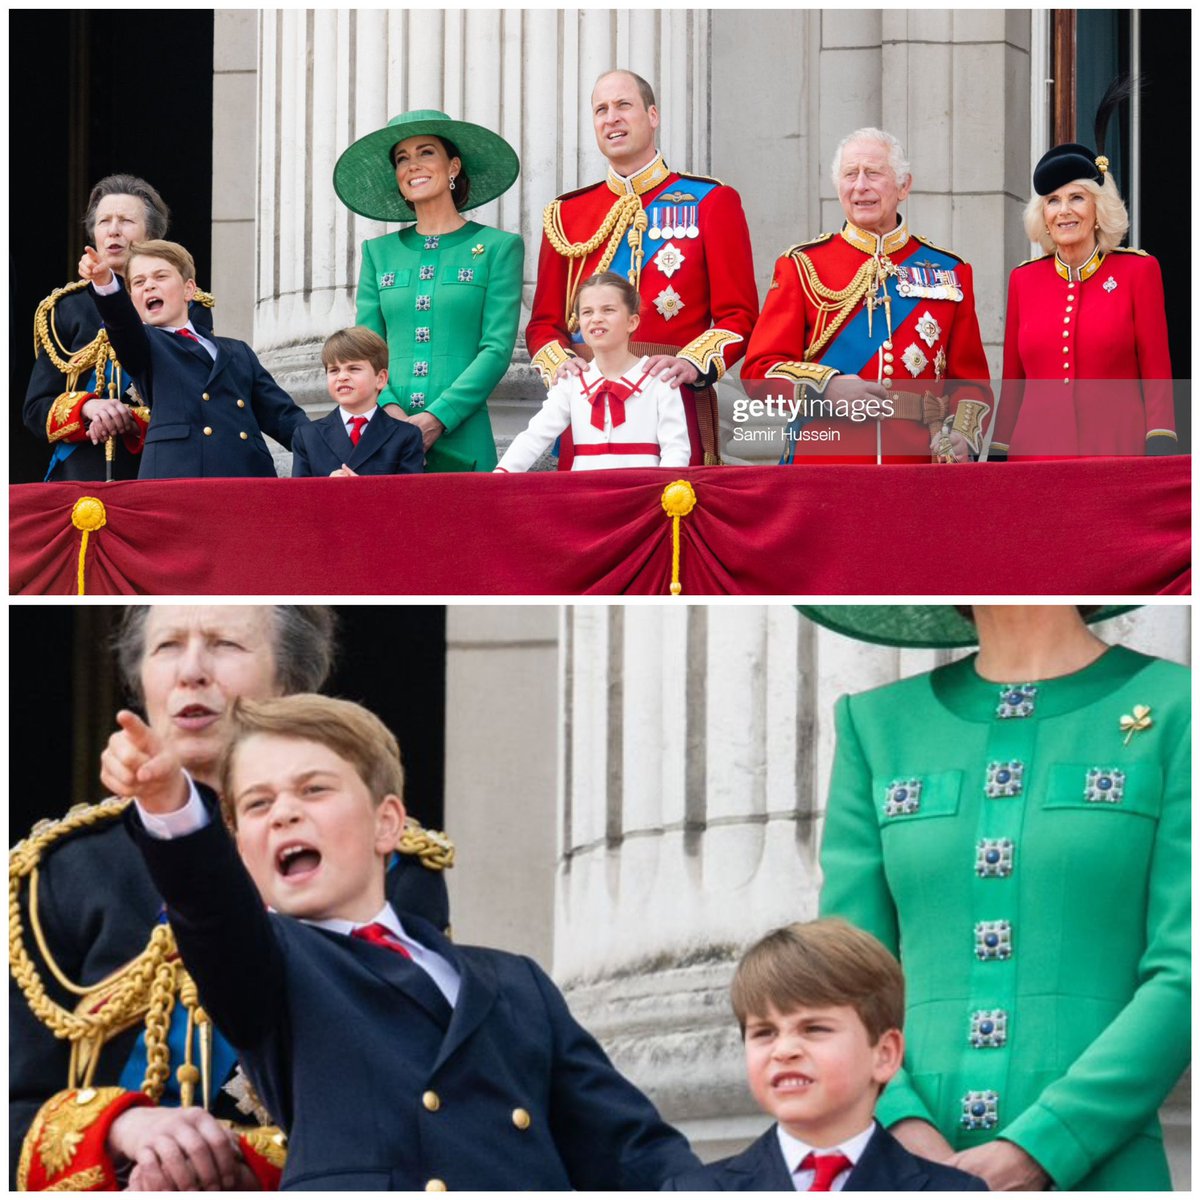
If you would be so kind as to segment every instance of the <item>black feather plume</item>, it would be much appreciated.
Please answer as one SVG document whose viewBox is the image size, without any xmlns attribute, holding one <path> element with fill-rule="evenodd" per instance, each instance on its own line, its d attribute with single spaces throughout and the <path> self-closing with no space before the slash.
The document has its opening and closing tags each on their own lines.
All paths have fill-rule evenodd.
<svg viewBox="0 0 1200 1200">
<path fill-rule="evenodd" d="M 1097 110 L 1094 128 L 1096 152 L 1097 156 L 1103 155 L 1106 130 L 1112 114 L 1121 102 L 1128 98 L 1140 87 L 1141 77 L 1127 76 L 1114 78 L 1104 93 Z"/>
</svg>

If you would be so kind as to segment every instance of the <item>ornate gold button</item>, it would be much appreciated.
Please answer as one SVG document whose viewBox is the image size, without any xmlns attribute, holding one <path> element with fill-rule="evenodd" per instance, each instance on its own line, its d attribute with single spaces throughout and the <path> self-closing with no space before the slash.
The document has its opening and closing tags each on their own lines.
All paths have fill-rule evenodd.
<svg viewBox="0 0 1200 1200">
<path fill-rule="evenodd" d="M 203 430 L 204 436 L 211 436 L 213 432 L 211 427 L 206 426 Z"/>
<path fill-rule="evenodd" d="M 239 398 L 236 403 L 238 408 L 245 408 L 245 404 L 244 400 Z"/>
<path fill-rule="evenodd" d="M 443 1192 L 448 1190 L 444 1181 L 435 1178 L 429 1180 L 426 1184 L 424 1190 L 427 1192 Z"/>
<path fill-rule="evenodd" d="M 895 369 L 890 365 L 885 365 L 883 368 L 883 373 L 886 375 L 892 375 Z"/>
<path fill-rule="evenodd" d="M 248 440 L 248 435 L 245 431 L 241 431 L 239 435 L 242 440 Z"/>
<path fill-rule="evenodd" d="M 531 1123 L 531 1115 L 524 1109 L 519 1107 L 513 1110 L 512 1117 L 512 1121 L 515 1127 L 520 1130 L 528 1129 Z"/>
<path fill-rule="evenodd" d="M 435 1091 L 426 1091 L 422 1097 L 422 1104 L 429 1112 L 435 1112 L 439 1110 L 440 1106 L 440 1098 Z"/>
<path fill-rule="evenodd" d="M 894 360 L 894 355 L 890 353 L 884 353 L 884 361 L 887 363 L 892 363 Z"/>
</svg>

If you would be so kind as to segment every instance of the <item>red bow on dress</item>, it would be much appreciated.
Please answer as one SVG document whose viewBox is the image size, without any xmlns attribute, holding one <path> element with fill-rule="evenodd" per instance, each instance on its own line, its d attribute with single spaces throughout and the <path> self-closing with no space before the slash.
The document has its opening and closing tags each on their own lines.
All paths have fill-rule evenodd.
<svg viewBox="0 0 1200 1200">
<path fill-rule="evenodd" d="M 590 424 L 599 431 L 604 432 L 606 404 L 610 415 L 613 429 L 617 428 L 625 422 L 625 402 L 637 389 L 622 382 L 603 379 L 599 388 L 590 398 L 591 408 Z"/>
</svg>

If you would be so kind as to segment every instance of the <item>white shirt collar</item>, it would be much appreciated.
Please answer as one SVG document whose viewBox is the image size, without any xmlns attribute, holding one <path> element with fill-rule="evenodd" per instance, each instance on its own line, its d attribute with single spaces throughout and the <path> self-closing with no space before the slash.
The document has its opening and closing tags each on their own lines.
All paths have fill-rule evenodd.
<svg viewBox="0 0 1200 1200">
<path fill-rule="evenodd" d="M 369 410 L 364 413 L 351 413 L 339 406 L 344 425 L 349 433 L 352 418 L 357 417 L 365 417 L 368 422 L 374 417 L 374 410 Z"/>
<path fill-rule="evenodd" d="M 789 1174 L 794 1175 L 810 1152 L 825 1155 L 841 1153 L 856 1166 L 876 1128 L 873 1120 L 865 1131 L 851 1137 L 834 1146 L 817 1148 L 804 1142 L 787 1132 L 780 1123 L 775 1127 Z"/>
<path fill-rule="evenodd" d="M 408 941 L 412 940 L 405 932 L 399 918 L 390 904 L 385 902 L 384 906 L 370 921 L 356 922 L 339 918 L 333 918 L 305 920 L 306 924 L 350 937 L 356 929 L 366 925 L 378 923 L 384 925 L 388 930 L 399 938 Z"/>
</svg>

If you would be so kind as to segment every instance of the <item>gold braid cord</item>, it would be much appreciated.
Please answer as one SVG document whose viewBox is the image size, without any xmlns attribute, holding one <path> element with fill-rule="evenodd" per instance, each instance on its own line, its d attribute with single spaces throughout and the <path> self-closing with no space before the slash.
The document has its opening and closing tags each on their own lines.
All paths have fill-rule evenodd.
<svg viewBox="0 0 1200 1200">
<path fill-rule="evenodd" d="M 417 856 L 422 866 L 431 870 L 443 870 L 454 866 L 455 845 L 448 835 L 441 831 L 426 829 L 412 817 L 406 819 L 405 827 L 398 849 L 400 853 Z"/>
<path fill-rule="evenodd" d="M 861 300 L 878 287 L 876 259 L 866 258 L 845 289 L 834 290 L 822 283 L 812 262 L 804 252 L 792 251 L 791 256 L 796 263 L 802 290 L 818 311 L 812 339 L 805 352 L 805 360 L 815 360 L 823 348 L 827 345 Z"/>
<path fill-rule="evenodd" d="M 623 235 L 633 226 L 630 243 L 634 253 L 634 274 L 639 274 L 641 257 L 640 230 L 646 228 L 646 219 L 639 195 L 630 193 L 618 196 L 598 230 L 586 241 L 573 243 L 569 241 L 562 225 L 560 200 L 555 200 L 545 208 L 543 216 L 544 231 L 553 249 L 568 260 L 568 277 L 564 313 L 564 319 L 569 330 L 577 328 L 574 309 L 578 287 L 582 280 L 586 259 L 608 238 L 608 243 L 593 273 L 599 273 L 609 269 Z M 629 280 L 637 287 L 637 278 Z"/>
<path fill-rule="evenodd" d="M 87 284 L 80 279 L 55 290 L 40 302 L 35 312 L 34 323 L 34 358 L 43 348 L 57 369 L 66 374 L 69 368 L 67 363 L 59 355 L 70 357 L 71 351 L 62 345 L 57 336 L 57 331 L 54 327 L 54 308 L 60 298 L 85 288 Z"/>
<path fill-rule="evenodd" d="M 129 802 L 113 798 L 94 806 L 78 805 L 59 821 L 42 820 L 10 853 L 10 928 L 9 937 L 10 971 L 32 1012 L 58 1038 L 72 1043 L 72 1075 L 90 1079 L 100 1048 L 114 1035 L 138 1022 L 146 1012 L 163 1017 L 161 1049 L 149 1028 L 147 1039 L 150 1065 L 143 1089 L 156 1100 L 160 1096 L 167 1072 L 165 1031 L 174 997 L 178 960 L 173 935 L 168 925 L 156 925 L 145 949 L 130 963 L 97 984 L 82 986 L 69 981 L 54 962 L 37 917 L 37 869 L 43 852 L 56 841 L 69 834 L 116 818 Z M 30 923 L 37 949 L 50 973 L 68 990 L 82 998 L 74 1012 L 63 1007 L 51 998 L 27 949 L 20 900 L 22 884 L 28 878 Z M 82 1080 L 72 1077 L 67 1086 L 76 1087 Z"/>
</svg>

